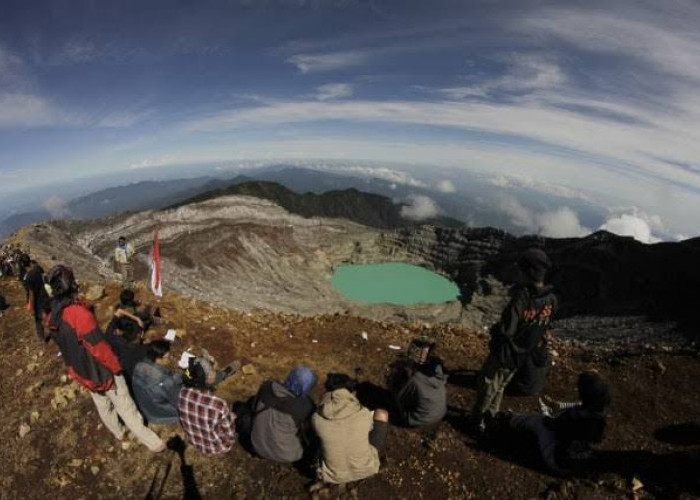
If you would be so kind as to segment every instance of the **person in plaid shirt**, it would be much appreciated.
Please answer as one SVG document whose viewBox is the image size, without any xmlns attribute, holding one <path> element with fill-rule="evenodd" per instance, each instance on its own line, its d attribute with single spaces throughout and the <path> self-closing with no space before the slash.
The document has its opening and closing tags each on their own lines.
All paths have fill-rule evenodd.
<svg viewBox="0 0 700 500">
<path fill-rule="evenodd" d="M 204 358 L 191 358 L 183 380 L 184 387 L 180 391 L 178 403 L 181 425 L 186 435 L 187 441 L 203 454 L 211 455 L 225 453 L 231 450 L 236 439 L 235 426 L 235 414 L 230 410 L 226 401 L 212 394 L 216 374 L 210 362 Z"/>
</svg>

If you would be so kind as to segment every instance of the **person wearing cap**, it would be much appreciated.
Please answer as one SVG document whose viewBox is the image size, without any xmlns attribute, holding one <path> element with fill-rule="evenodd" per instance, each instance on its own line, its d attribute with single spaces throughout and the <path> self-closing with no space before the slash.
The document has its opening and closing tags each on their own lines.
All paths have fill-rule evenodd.
<svg viewBox="0 0 700 500">
<path fill-rule="evenodd" d="M 144 425 L 143 419 L 130 395 L 126 382 L 122 373 L 122 365 L 104 336 L 92 311 L 77 297 L 78 287 L 71 268 L 58 264 L 48 272 L 47 279 L 52 291 L 52 298 L 49 325 L 52 337 L 59 349 L 68 369 L 69 376 L 78 383 L 89 390 L 99 415 L 108 430 L 119 440 L 123 440 L 127 429 L 143 444 L 155 453 L 165 450 L 165 443 L 151 430 Z"/>
<path fill-rule="evenodd" d="M 525 282 L 514 288 L 511 300 L 504 310 L 499 321 L 491 329 L 491 339 L 489 345 L 489 354 L 481 370 L 477 393 L 477 398 L 472 410 L 472 418 L 479 431 L 485 430 L 485 419 L 492 417 L 499 411 L 505 389 L 517 372 L 550 335 L 548 329 L 557 307 L 557 299 L 552 287 L 545 284 L 546 275 L 551 266 L 551 261 L 543 250 L 536 248 L 531 248 L 524 252 L 518 263 Z"/>
<path fill-rule="evenodd" d="M 265 381 L 257 392 L 251 436 L 252 446 L 256 453 L 263 458 L 281 463 L 293 463 L 302 459 L 304 452 L 303 435 L 315 406 L 309 395 L 316 384 L 317 378 L 313 370 L 305 366 L 298 366 L 291 370 L 283 384 L 272 380 Z"/>
<path fill-rule="evenodd" d="M 114 257 L 117 269 L 122 278 L 122 285 L 129 288 L 132 284 L 132 271 L 131 267 L 132 265 L 131 261 L 134 254 L 134 249 L 132 245 L 126 241 L 125 237 L 122 236 L 118 238 L 117 247 L 116 245 L 114 252 Z"/>
<path fill-rule="evenodd" d="M 188 367 L 183 378 L 183 387 L 180 391 L 178 401 L 180 421 L 188 442 L 203 454 L 214 455 L 226 453 L 232 449 L 236 439 L 235 424 L 235 415 L 229 408 L 227 402 L 213 394 L 214 385 L 217 380 L 217 375 L 211 362 L 206 357 L 194 357 L 189 359 Z"/>
</svg>

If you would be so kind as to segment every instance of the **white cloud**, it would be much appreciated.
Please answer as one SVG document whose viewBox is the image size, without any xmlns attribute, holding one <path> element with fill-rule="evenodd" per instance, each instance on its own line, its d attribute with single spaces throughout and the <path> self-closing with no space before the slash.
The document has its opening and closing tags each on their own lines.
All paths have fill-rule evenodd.
<svg viewBox="0 0 700 500">
<path fill-rule="evenodd" d="M 341 52 L 318 54 L 297 54 L 287 59 L 287 62 L 293 64 L 304 74 L 322 72 L 333 71 L 364 64 L 367 60 L 369 56 L 366 52 L 358 51 L 348 51 L 346 52 Z"/>
<path fill-rule="evenodd" d="M 436 203 L 429 197 L 422 195 L 411 195 L 408 200 L 408 205 L 403 206 L 401 209 L 401 216 L 405 218 L 418 221 L 436 217 L 440 211 Z"/>
<path fill-rule="evenodd" d="M 438 181 L 435 186 L 437 190 L 443 193 L 455 193 L 456 191 L 456 187 L 455 187 L 453 182 L 447 179 L 439 181 Z"/>
<path fill-rule="evenodd" d="M 398 184 L 416 187 L 428 187 L 426 183 L 416 179 L 406 172 L 390 168 L 376 166 L 372 167 L 349 164 L 342 165 L 332 164 L 324 164 L 323 162 L 305 163 L 306 168 L 329 171 L 333 172 L 362 177 L 369 179 L 379 179 L 390 182 L 394 184 Z"/>
<path fill-rule="evenodd" d="M 575 211 L 567 207 L 562 207 L 552 211 L 544 212 L 535 216 L 535 220 L 538 227 L 538 233 L 547 237 L 558 238 L 581 237 L 591 234 L 591 230 L 582 226 Z"/>
<path fill-rule="evenodd" d="M 623 236 L 631 236 L 643 243 L 651 244 L 661 241 L 661 239 L 653 235 L 651 227 L 648 221 L 638 215 L 632 214 L 623 214 L 616 217 L 609 218 L 599 229 L 608 231 L 615 234 Z"/>
<path fill-rule="evenodd" d="M 334 83 L 330 84 L 327 84 L 317 87 L 316 99 L 322 101 L 339 99 L 352 96 L 353 92 L 353 86 L 346 83 Z"/>
<path fill-rule="evenodd" d="M 70 117 L 62 117 L 52 106 L 49 102 L 38 96 L 29 94 L 9 93 L 0 93 L 0 127 L 31 127 L 74 123 Z"/>
<path fill-rule="evenodd" d="M 489 79 L 474 85 L 444 88 L 438 91 L 449 99 L 459 100 L 467 98 L 486 97 L 495 92 L 518 93 L 556 89 L 566 83 L 567 77 L 563 70 L 551 57 L 539 54 L 525 53 L 509 56 L 507 60 L 509 67 L 507 74 L 494 78 Z"/>
<path fill-rule="evenodd" d="M 165 156 L 147 158 L 143 159 L 131 163 L 126 167 L 129 169 L 134 170 L 157 167 L 164 167 L 170 165 L 178 164 L 179 163 L 173 156 L 169 155 L 163 155 Z"/>
<path fill-rule="evenodd" d="M 499 203 L 499 208 L 510 217 L 511 223 L 522 228 L 527 232 L 553 238 L 583 237 L 591 233 L 591 230 L 581 225 L 578 215 L 575 211 L 568 207 L 563 207 L 538 213 L 526 207 L 514 197 L 504 196 Z"/>
</svg>

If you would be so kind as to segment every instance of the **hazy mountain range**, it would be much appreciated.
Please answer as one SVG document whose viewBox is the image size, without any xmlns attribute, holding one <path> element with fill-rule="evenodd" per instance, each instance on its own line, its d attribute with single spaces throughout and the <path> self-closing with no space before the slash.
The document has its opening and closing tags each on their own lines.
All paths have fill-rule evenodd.
<svg viewBox="0 0 700 500">
<path fill-rule="evenodd" d="M 5 236 L 25 225 L 49 219 L 71 218 L 76 219 L 97 218 L 126 211 L 138 211 L 164 208 L 210 191 L 225 190 L 234 185 L 253 180 L 275 182 L 297 193 L 321 193 L 351 189 L 386 196 L 402 207 L 401 212 L 406 219 L 417 221 L 445 216 L 475 227 L 484 226 L 498 227 L 514 234 L 539 232 L 551 236 L 582 236 L 586 228 L 597 228 L 606 221 L 607 210 L 585 199 L 544 192 L 495 179 L 476 175 L 451 176 L 449 180 L 437 174 L 433 180 L 416 177 L 386 169 L 375 170 L 359 167 L 336 171 L 308 168 L 286 165 L 275 165 L 261 168 L 239 170 L 237 175 L 214 171 L 207 175 L 190 178 L 141 181 L 100 190 L 65 201 L 57 196 L 48 197 L 37 209 L 14 213 L 0 220 L 0 236 Z M 564 205 L 573 215 L 573 220 L 560 210 Z M 549 221 L 540 214 L 553 214 Z M 555 226 L 562 224 L 568 226 L 560 229 Z"/>
</svg>

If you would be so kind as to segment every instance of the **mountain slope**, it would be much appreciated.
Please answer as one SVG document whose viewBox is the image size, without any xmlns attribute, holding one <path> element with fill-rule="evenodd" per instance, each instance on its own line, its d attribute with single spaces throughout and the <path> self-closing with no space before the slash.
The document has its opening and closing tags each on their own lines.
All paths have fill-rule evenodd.
<svg viewBox="0 0 700 500">
<path fill-rule="evenodd" d="M 353 188 L 340 191 L 331 191 L 320 194 L 312 193 L 298 194 L 283 186 L 272 182 L 252 181 L 232 185 L 226 188 L 213 190 L 183 201 L 169 208 L 174 208 L 204 201 L 222 196 L 233 195 L 247 195 L 269 200 L 279 205 L 290 212 L 309 218 L 314 217 L 344 218 L 366 226 L 387 229 L 414 226 L 418 223 L 405 218 L 401 214 L 404 205 L 393 203 L 390 199 L 380 195 L 358 191 Z M 442 216 L 423 220 L 420 223 L 451 227 L 462 227 L 462 222 Z"/>
</svg>

